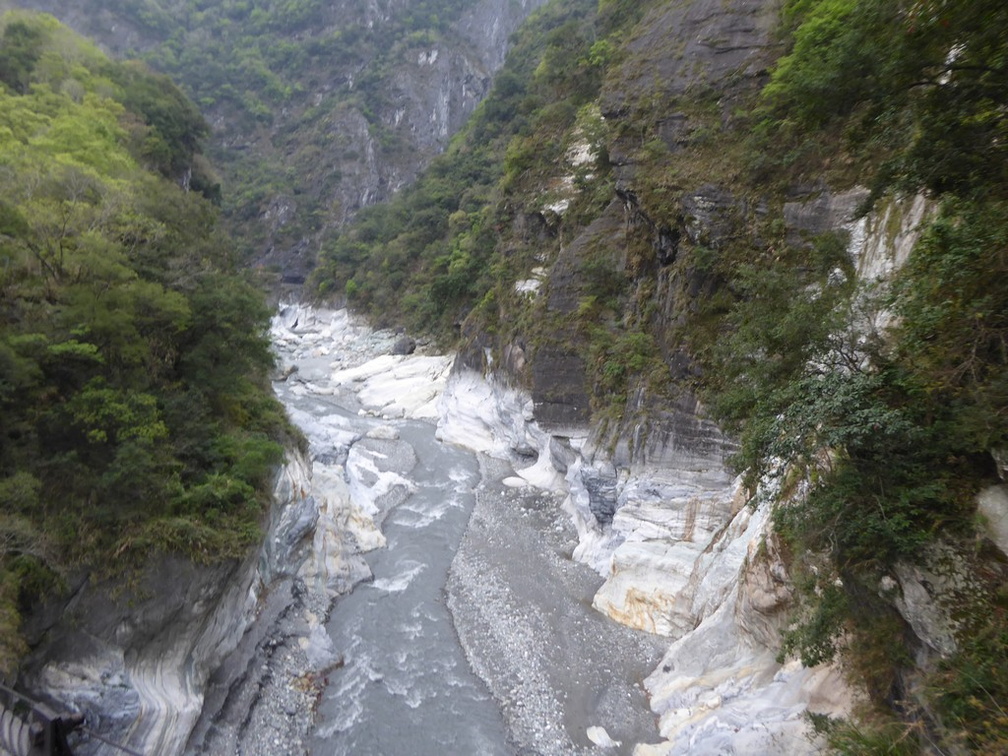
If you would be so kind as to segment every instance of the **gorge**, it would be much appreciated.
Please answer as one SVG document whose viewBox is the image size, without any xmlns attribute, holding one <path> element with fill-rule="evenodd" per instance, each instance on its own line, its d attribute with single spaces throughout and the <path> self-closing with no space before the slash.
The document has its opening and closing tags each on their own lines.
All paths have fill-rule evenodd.
<svg viewBox="0 0 1008 756">
<path fill-rule="evenodd" d="M 114 64 L 52 22 L 3 17 L 0 236 L 6 309 L 0 340 L 0 494 L 4 495 L 0 667 L 26 693 L 86 714 L 88 730 L 143 753 L 1001 753 L 1006 747 L 1006 511 L 1008 268 L 1006 9 L 993 0 L 779 0 L 322 1 L 38 0 L 14 4 L 48 11 L 116 54 L 138 55 L 181 82 L 212 125 L 207 161 L 197 147 L 209 133 L 194 104 L 140 64 Z M 279 410 L 266 393 L 266 315 L 242 266 L 282 301 L 269 329 Z M 231 248 L 212 227 L 210 203 L 220 203 Z M 74 743 L 81 753 L 113 752 L 86 733 Z"/>
</svg>

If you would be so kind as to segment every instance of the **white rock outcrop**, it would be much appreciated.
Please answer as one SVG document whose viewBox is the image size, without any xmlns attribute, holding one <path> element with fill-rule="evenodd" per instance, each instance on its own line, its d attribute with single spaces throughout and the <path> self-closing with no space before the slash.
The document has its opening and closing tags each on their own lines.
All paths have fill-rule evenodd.
<svg viewBox="0 0 1008 756">
<path fill-rule="evenodd" d="M 457 368 L 449 379 L 441 402 L 440 437 L 503 459 L 536 461 L 516 470 L 514 485 L 532 484 L 569 494 L 565 506 L 578 527 L 582 540 L 574 556 L 598 569 L 607 580 L 593 599 L 595 608 L 617 621 L 673 639 L 660 667 L 644 681 L 666 742 L 635 747 L 638 754 L 737 753 L 816 753 L 819 747 L 809 738 L 806 711 L 838 715 L 849 710 L 852 695 L 834 668 L 806 669 L 797 664 L 780 665 L 776 660 L 781 612 L 791 597 L 785 569 L 775 549 L 765 541 L 769 529 L 768 506 L 749 508 L 739 485 L 726 470 L 717 443 L 709 443 L 709 428 L 677 417 L 674 431 L 651 443 L 642 463 L 615 464 L 587 442 L 588 429 L 572 438 L 551 438 L 536 425 L 531 397 L 492 374 L 488 379 L 467 368 Z M 603 731 L 592 731 L 589 739 L 603 747 L 611 747 Z M 611 512 L 611 522 L 602 525 L 595 515 Z M 690 444 L 691 433 L 707 441 Z"/>
<path fill-rule="evenodd" d="M 558 490 L 564 478 L 552 463 L 550 449 L 551 437 L 534 422 L 532 398 L 525 392 L 511 386 L 498 376 L 492 375 L 488 378 L 469 368 L 457 367 L 451 374 L 439 403 L 437 438 L 502 459 L 511 459 L 514 463 L 517 479 L 510 482 L 515 485 L 524 483 L 548 490 Z"/>
<path fill-rule="evenodd" d="M 59 704 L 61 709 L 85 713 L 91 728 L 139 753 L 180 754 L 202 710 L 205 684 L 211 673 L 235 647 L 255 618 L 270 584 L 296 573 L 307 552 L 306 543 L 317 519 L 306 461 L 295 449 L 288 449 L 286 464 L 278 471 L 274 493 L 275 506 L 260 549 L 243 562 L 201 567 L 177 558 L 165 557 L 140 577 L 137 587 L 127 588 L 84 581 L 63 607 L 55 608 L 58 619 L 41 634 L 38 647 L 25 663 L 21 681 L 28 689 Z M 82 747 L 80 753 L 93 753 L 94 744 Z"/>
<path fill-rule="evenodd" d="M 988 535 L 1002 553 L 1008 555 L 1008 485 L 1002 484 L 988 487 L 978 494 L 978 513 L 981 517 L 983 527 Z"/>
</svg>

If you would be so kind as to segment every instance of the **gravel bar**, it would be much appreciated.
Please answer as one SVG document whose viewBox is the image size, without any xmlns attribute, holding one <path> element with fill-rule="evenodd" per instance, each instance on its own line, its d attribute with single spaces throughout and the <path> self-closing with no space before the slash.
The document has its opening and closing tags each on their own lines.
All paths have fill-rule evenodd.
<svg viewBox="0 0 1008 756">
<path fill-rule="evenodd" d="M 474 672 L 483 679 L 501 707 L 511 737 L 519 753 L 564 756 L 575 754 L 631 754 L 635 743 L 660 741 L 655 717 L 650 711 L 641 681 L 659 661 L 664 650 L 663 639 L 622 626 L 602 616 L 591 607 L 591 599 L 602 582 L 597 573 L 569 558 L 578 540 L 568 516 L 561 509 L 561 496 L 529 487 L 514 489 L 499 482 L 512 473 L 509 464 L 481 455 L 482 484 L 478 490 L 475 508 L 451 569 L 446 596 L 457 631 Z M 619 746 L 599 747 L 587 735 L 589 727 L 602 727 Z"/>
</svg>

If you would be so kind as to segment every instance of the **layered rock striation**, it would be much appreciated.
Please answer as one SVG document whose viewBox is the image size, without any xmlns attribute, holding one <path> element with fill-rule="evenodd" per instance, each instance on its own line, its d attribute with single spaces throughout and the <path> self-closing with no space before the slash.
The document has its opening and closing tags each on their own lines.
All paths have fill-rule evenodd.
<svg viewBox="0 0 1008 756">
<path fill-rule="evenodd" d="M 311 493 L 310 467 L 299 451 L 292 449 L 276 478 L 274 507 L 260 548 L 244 561 L 202 566 L 172 557 L 161 557 L 131 581 L 104 581 L 81 575 L 74 590 L 64 601 L 46 607 L 32 618 L 25 630 L 33 650 L 22 667 L 20 684 L 32 694 L 44 698 L 57 708 L 84 714 L 88 728 L 115 742 L 142 753 L 180 754 L 203 708 L 205 688 L 210 675 L 237 646 L 246 631 L 269 604 L 272 593 L 289 592 L 304 561 L 318 518 L 317 504 Z M 81 754 L 104 752 L 108 749 L 99 741 L 86 739 L 74 749 Z"/>
</svg>

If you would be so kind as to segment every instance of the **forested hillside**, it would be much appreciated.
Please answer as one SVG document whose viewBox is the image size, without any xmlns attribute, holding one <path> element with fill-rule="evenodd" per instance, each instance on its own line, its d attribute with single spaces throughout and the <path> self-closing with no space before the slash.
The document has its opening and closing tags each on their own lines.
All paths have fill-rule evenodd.
<svg viewBox="0 0 1008 756">
<path fill-rule="evenodd" d="M 614 441 L 635 422 L 646 428 L 654 410 L 695 394 L 742 445 L 736 463 L 756 491 L 777 491 L 776 529 L 801 597 L 781 652 L 813 665 L 839 654 L 869 700 L 854 724 L 819 723 L 842 752 L 915 753 L 931 741 L 944 751 L 1002 752 L 1008 742 L 1006 655 L 1008 651 L 1004 556 L 978 531 L 975 492 L 998 481 L 997 459 L 1008 442 L 1008 8 L 992 0 L 785 0 L 776 14 L 764 66 L 727 71 L 728 86 L 708 87 L 698 63 L 692 79 L 656 68 L 667 56 L 654 29 L 678 12 L 669 2 L 566 0 L 550 4 L 531 19 L 489 96 L 443 158 L 388 206 L 369 209 L 326 250 L 312 284 L 321 295 L 337 294 L 383 323 L 399 322 L 483 350 L 516 381 L 549 399 L 558 380 L 589 396 L 594 427 L 608 427 Z M 859 280 L 845 230 L 801 228 L 795 207 L 860 186 L 861 213 L 883 214 L 901 198 L 920 193 L 935 208 L 905 266 L 884 282 Z M 907 563 L 969 577 L 944 607 L 955 628 L 956 652 L 939 661 L 928 656 L 892 604 L 885 576 Z M 699 40 L 709 50 L 733 51 L 730 39 Z M 536 372 L 559 355 L 566 359 L 564 372 Z"/>
<path fill-rule="evenodd" d="M 266 336 L 268 314 L 260 291 L 236 267 L 234 245 L 216 229 L 218 189 L 199 150 L 208 128 L 197 109 L 166 76 L 153 74 L 142 64 L 113 62 L 51 17 L 13 12 L 0 17 L 0 502 L 0 670 L 9 671 L 21 650 L 17 637 L 19 613 L 50 593 L 61 591 L 70 573 L 95 567 L 104 576 L 142 565 L 157 552 L 179 552 L 199 561 L 241 557 L 257 537 L 286 422 L 265 380 L 272 361 Z"/>
<path fill-rule="evenodd" d="M 280 2 L 229 0 L 0 0 L 0 7 L 24 7 L 47 11 L 121 58 L 139 58 L 183 87 L 214 127 L 207 149 L 223 179 L 223 217 L 246 262 L 292 280 L 301 279 L 314 263 L 320 241 L 365 206 L 387 200 L 439 152 L 485 94 L 507 48 L 508 35 L 541 0 L 383 0 L 371 3 L 323 0 L 287 0 Z"/>
<path fill-rule="evenodd" d="M 612 46 L 604 39 L 592 47 L 597 24 L 604 29 L 605 20 L 595 21 L 595 0 L 575 0 L 549 5 L 529 19 L 489 95 L 443 157 L 436 158 L 431 168 L 390 203 L 363 210 L 361 218 L 324 249 L 322 262 L 313 279 L 319 295 L 345 295 L 350 306 L 366 311 L 380 324 L 405 323 L 413 328 L 432 332 L 451 342 L 453 328 L 471 307 L 492 292 L 504 292 L 531 263 L 532 257 L 496 254 L 513 237 L 507 230 L 523 205 L 540 202 L 542 178 L 562 165 L 563 156 L 577 138 L 601 140 L 603 128 L 597 106 L 592 104 L 598 93 L 606 51 Z M 592 178 L 597 198 L 604 203 L 610 199 L 603 175 Z M 599 209 L 588 195 L 583 220 Z"/>
</svg>

